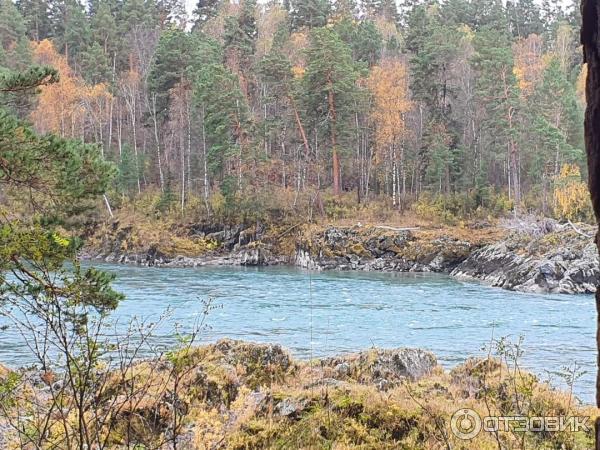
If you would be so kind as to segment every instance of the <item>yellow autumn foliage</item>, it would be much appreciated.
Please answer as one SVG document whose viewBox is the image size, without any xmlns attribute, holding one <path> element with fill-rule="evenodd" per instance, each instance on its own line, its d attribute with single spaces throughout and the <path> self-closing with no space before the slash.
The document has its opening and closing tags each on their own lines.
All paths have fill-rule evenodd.
<svg viewBox="0 0 600 450">
<path fill-rule="evenodd" d="M 89 85 L 72 71 L 66 58 L 57 51 L 51 41 L 44 40 L 32 44 L 33 59 L 37 64 L 51 66 L 58 70 L 60 77 L 59 82 L 41 87 L 36 109 L 31 113 L 31 119 L 36 129 L 42 133 L 54 132 L 63 137 L 81 137 L 99 124 L 105 123 L 108 118 L 109 104 L 111 95 L 106 84 Z"/>
<path fill-rule="evenodd" d="M 296 66 L 292 67 L 292 73 L 295 79 L 296 78 L 301 78 L 303 77 L 305 72 L 305 68 L 301 66 Z"/>
<path fill-rule="evenodd" d="M 304 50 L 308 47 L 309 38 L 307 32 L 303 31 L 298 31 L 291 34 L 289 41 L 283 46 L 282 51 L 289 58 L 292 67 L 304 70 L 306 66 L 306 55 Z"/>
<path fill-rule="evenodd" d="M 532 94 L 537 84 L 541 82 L 547 62 L 543 56 L 543 42 L 541 37 L 535 34 L 531 34 L 526 38 L 518 40 L 513 46 L 514 56 L 514 62 L 513 73 L 517 80 L 522 96 L 527 97 Z"/>
<path fill-rule="evenodd" d="M 475 36 L 475 32 L 474 31 L 469 25 L 463 24 L 458 27 L 458 31 L 462 34 L 462 38 L 469 42 L 472 42 Z"/>
<path fill-rule="evenodd" d="M 62 236 L 57 233 L 52 233 L 52 237 L 56 244 L 57 244 L 62 247 L 68 247 L 70 244 L 70 240 L 67 238 Z"/>
<path fill-rule="evenodd" d="M 397 42 L 402 42 L 403 37 L 401 32 L 399 31 L 395 22 L 385 17 L 381 16 L 377 16 L 372 19 L 375 26 L 383 38 L 383 42 L 390 42 L 391 38 L 395 38 Z"/>
<path fill-rule="evenodd" d="M 582 181 L 579 167 L 574 164 L 564 164 L 561 168 L 559 175 L 554 179 L 554 205 L 555 213 L 558 217 L 570 220 L 590 220 L 593 215 L 592 210 L 589 192 L 586 183 Z"/>
<path fill-rule="evenodd" d="M 376 140 L 379 150 L 391 145 L 397 144 L 406 135 L 407 131 L 405 120 L 405 116 L 410 110 L 412 105 L 410 100 L 406 66 L 401 60 L 388 60 L 373 68 L 367 81 L 367 86 L 373 95 L 374 105 L 371 117 L 376 127 Z"/>
</svg>

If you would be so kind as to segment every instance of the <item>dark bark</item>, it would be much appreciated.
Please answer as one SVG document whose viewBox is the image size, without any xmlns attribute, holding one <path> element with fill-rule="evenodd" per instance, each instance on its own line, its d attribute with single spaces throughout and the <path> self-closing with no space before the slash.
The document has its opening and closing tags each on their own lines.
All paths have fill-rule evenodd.
<svg viewBox="0 0 600 450">
<path fill-rule="evenodd" d="M 587 102 L 585 117 L 585 143 L 588 161 L 589 185 L 593 207 L 598 222 L 600 218 L 600 43 L 598 39 L 600 32 L 599 26 L 600 6 L 599 0 L 582 0 L 581 7 L 582 17 L 581 38 L 584 60 L 587 64 L 586 96 Z M 597 359 L 597 364 L 600 369 L 600 289 L 596 293 L 597 324 L 596 343 L 598 352 Z M 596 405 L 600 408 L 600 370 L 597 369 L 596 384 Z M 595 422 L 596 449 L 600 450 L 600 418 Z M 600 237 L 597 232 L 596 243 L 600 250 Z"/>
</svg>

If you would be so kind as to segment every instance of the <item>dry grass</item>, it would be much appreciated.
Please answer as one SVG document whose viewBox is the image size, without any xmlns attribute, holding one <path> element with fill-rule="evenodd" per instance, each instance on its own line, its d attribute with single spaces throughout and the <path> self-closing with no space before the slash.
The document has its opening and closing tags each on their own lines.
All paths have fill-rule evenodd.
<svg viewBox="0 0 600 450">
<path fill-rule="evenodd" d="M 590 416 L 590 425 L 598 414 L 598 409 L 579 404 L 567 393 L 554 390 L 528 373 L 513 371 L 495 359 L 472 359 L 450 371 L 436 367 L 427 375 L 416 381 L 401 378 L 383 388 L 374 382 L 375 366 L 371 357 L 348 359 L 351 365 L 361 361 L 363 365 L 341 374 L 335 365 L 340 361 L 295 361 L 280 347 L 232 341 L 222 341 L 214 345 L 195 348 L 168 358 L 140 363 L 124 377 L 116 373 L 100 405 L 122 405 L 114 414 L 115 427 L 111 430 L 110 448 L 172 448 L 166 442 L 175 409 L 182 416 L 178 449 L 411 449 L 559 449 L 590 449 L 594 432 L 521 433 L 517 432 L 481 433 L 471 440 L 459 440 L 450 430 L 450 418 L 460 408 L 471 408 L 481 416 L 501 415 L 550 416 Z M 125 389 L 136 389 L 141 394 L 128 398 L 126 405 L 116 401 Z M 173 366 L 182 363 L 178 387 L 174 387 Z"/>
<path fill-rule="evenodd" d="M 329 227 L 351 227 L 361 230 L 368 230 L 378 227 L 405 228 L 417 229 L 412 233 L 422 245 L 443 238 L 465 241 L 477 245 L 498 241 L 506 235 L 505 229 L 497 225 L 496 220 L 491 218 L 467 220 L 456 220 L 450 223 L 441 217 L 419 214 L 417 209 L 407 207 L 402 211 L 391 206 L 389 198 L 373 196 L 368 203 L 357 204 L 356 193 L 345 193 L 338 197 L 326 192 L 305 192 L 298 195 L 291 189 L 276 191 L 263 200 L 240 198 L 238 203 L 225 209 L 223 196 L 215 195 L 210 202 L 214 214 L 208 218 L 203 202 L 192 196 L 184 212 L 180 211 L 176 202 L 162 210 L 160 193 L 148 192 L 132 201 L 127 201 L 115 208 L 115 220 L 100 224 L 87 242 L 89 249 L 98 249 L 109 244 L 114 248 L 116 242 L 121 252 L 144 253 L 151 249 L 156 250 L 168 257 L 183 256 L 194 257 L 219 249 L 218 243 L 190 236 L 190 225 L 200 223 L 255 226 L 259 222 L 265 229 L 260 242 L 253 245 L 267 245 L 274 254 L 286 256 L 293 254 L 297 244 L 303 236 L 316 236 Z M 126 239 L 119 239 L 119 232 L 127 231 Z"/>
</svg>

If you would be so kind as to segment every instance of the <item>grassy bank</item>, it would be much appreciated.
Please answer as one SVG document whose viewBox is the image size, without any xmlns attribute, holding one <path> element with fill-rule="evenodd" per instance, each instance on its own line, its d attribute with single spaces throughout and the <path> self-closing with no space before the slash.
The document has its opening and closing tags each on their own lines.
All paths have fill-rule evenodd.
<svg viewBox="0 0 600 450">
<path fill-rule="evenodd" d="M 580 404 L 569 391 L 557 391 L 531 374 L 518 368 L 517 347 L 502 341 L 493 344 L 493 357 L 470 360 L 448 372 L 436 364 L 434 356 L 422 351 L 372 349 L 361 353 L 322 360 L 298 361 L 278 346 L 225 340 L 209 346 L 184 348 L 160 357 L 136 363 L 125 369 L 99 374 L 94 403 L 98 420 L 89 422 L 99 427 L 94 436 L 108 448 L 163 449 L 412 449 L 586 449 L 592 446 L 593 431 L 536 432 L 502 431 L 498 433 L 482 432 L 470 440 L 459 439 L 452 431 L 451 418 L 459 408 L 469 408 L 481 416 L 586 416 L 592 424 L 598 410 Z M 3 370 L 0 374 L 0 399 L 5 415 L 0 421 L 7 449 L 35 447 L 22 444 L 45 428 L 47 437 L 38 448 L 61 448 L 66 429 L 73 434 L 78 426 L 74 414 L 62 416 L 60 411 L 70 411 L 75 400 L 57 386 L 61 375 L 38 374 Z M 8 424 L 21 424 L 20 433 Z"/>
<path fill-rule="evenodd" d="M 373 199 L 369 204 L 357 204 L 351 193 L 337 197 L 325 194 L 319 196 L 304 194 L 295 199 L 293 192 L 283 199 L 285 192 L 273 198 L 264 199 L 265 203 L 248 203 L 249 199 L 241 199 L 232 206 L 216 194 L 207 204 L 193 198 L 183 211 L 175 202 L 167 201 L 160 193 L 147 193 L 133 200 L 122 199 L 114 205 L 112 218 L 99 216 L 85 228 L 87 249 L 92 252 L 138 253 L 157 252 L 170 258 L 178 256 L 191 257 L 231 251 L 234 243 L 226 243 L 228 237 L 218 236 L 214 232 L 239 228 L 246 231 L 248 243 L 267 246 L 272 254 L 291 257 L 298 243 L 313 241 L 329 227 L 356 227 L 363 230 L 365 235 L 375 228 L 380 235 L 408 227 L 418 242 L 428 243 L 443 238 L 465 241 L 475 246 L 496 242 L 506 235 L 506 229 L 498 226 L 498 220 L 486 209 L 462 210 L 466 207 L 460 203 L 444 203 L 434 199 L 424 198 L 406 210 L 391 207 L 388 201 Z"/>
</svg>

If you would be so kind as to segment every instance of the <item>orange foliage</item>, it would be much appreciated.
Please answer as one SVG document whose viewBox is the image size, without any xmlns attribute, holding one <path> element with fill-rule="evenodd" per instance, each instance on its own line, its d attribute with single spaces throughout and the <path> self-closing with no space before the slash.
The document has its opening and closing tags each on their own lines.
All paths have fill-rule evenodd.
<svg viewBox="0 0 600 450">
<path fill-rule="evenodd" d="M 395 59 L 385 61 L 373 68 L 367 81 L 367 85 L 373 95 L 374 101 L 374 106 L 371 116 L 376 128 L 376 141 L 379 148 L 398 144 L 406 134 L 405 114 L 411 109 L 411 102 L 409 98 L 409 91 L 406 67 L 401 61 Z"/>
<path fill-rule="evenodd" d="M 289 59 L 294 69 L 295 76 L 302 76 L 306 65 L 305 56 L 305 50 L 308 46 L 308 37 L 307 33 L 303 31 L 291 33 L 289 42 L 284 45 L 283 52 Z"/>
<path fill-rule="evenodd" d="M 36 129 L 42 133 L 52 132 L 57 133 L 64 137 L 79 137 L 84 138 L 88 129 L 104 122 L 107 118 L 107 104 L 111 97 L 105 84 L 89 86 L 80 78 L 74 74 L 65 57 L 59 54 L 49 40 L 44 40 L 38 43 L 32 43 L 34 61 L 38 64 L 51 66 L 58 70 L 60 78 L 60 82 L 41 87 L 36 109 L 31 113 L 31 119 Z"/>
<path fill-rule="evenodd" d="M 542 56 L 543 52 L 543 42 L 541 37 L 532 33 L 526 38 L 520 40 L 514 44 L 514 65 L 513 72 L 517 79 L 519 87 L 523 96 L 527 97 L 532 93 L 538 83 L 541 81 L 546 64 Z"/>
<path fill-rule="evenodd" d="M 294 78 L 301 78 L 304 76 L 305 72 L 305 68 L 301 66 L 295 66 L 291 68 Z"/>
</svg>

